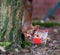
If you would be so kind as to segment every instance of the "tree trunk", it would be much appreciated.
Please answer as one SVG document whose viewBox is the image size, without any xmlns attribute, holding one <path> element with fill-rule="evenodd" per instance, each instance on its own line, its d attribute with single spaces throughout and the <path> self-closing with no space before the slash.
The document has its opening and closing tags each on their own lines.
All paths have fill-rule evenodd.
<svg viewBox="0 0 60 55">
<path fill-rule="evenodd" d="M 2 0 L 0 1 L 0 20 L 1 22 L 0 22 L 0 41 L 4 41 L 5 42 L 5 41 L 10 41 L 10 42 L 13 42 L 19 44 L 21 43 L 21 39 L 20 39 L 21 19 L 22 19 L 23 10 L 22 11 L 23 3 L 22 3 L 22 0 Z M 20 12 L 20 15 L 19 15 L 19 12 Z M 21 12 L 20 11 L 21 11 Z"/>
</svg>

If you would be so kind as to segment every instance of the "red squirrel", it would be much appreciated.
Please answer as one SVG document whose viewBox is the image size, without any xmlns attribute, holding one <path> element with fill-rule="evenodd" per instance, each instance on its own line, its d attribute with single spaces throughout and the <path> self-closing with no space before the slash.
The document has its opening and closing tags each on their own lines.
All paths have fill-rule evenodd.
<svg viewBox="0 0 60 55">
<path fill-rule="evenodd" d="M 32 0 L 23 0 L 24 5 L 24 9 L 22 21 L 22 31 L 26 36 L 28 30 L 29 31 L 35 29 L 36 30 L 38 26 L 39 25 L 33 26 L 32 23 L 32 8 L 33 10 L 32 5 Z"/>
</svg>

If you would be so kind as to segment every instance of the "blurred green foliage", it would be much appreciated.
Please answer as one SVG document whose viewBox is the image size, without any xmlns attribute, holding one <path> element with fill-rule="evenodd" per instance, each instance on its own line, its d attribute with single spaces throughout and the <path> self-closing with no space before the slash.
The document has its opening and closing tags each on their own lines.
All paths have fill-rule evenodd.
<svg viewBox="0 0 60 55">
<path fill-rule="evenodd" d="M 37 22 L 33 22 L 31 23 L 35 26 L 36 25 L 38 25 L 46 27 L 58 26 L 60 26 L 60 23 L 58 22 L 43 22 L 45 23 Z"/>
<path fill-rule="evenodd" d="M 5 48 L 6 48 L 12 44 L 12 42 L 0 42 L 0 46 L 4 47 Z"/>
</svg>

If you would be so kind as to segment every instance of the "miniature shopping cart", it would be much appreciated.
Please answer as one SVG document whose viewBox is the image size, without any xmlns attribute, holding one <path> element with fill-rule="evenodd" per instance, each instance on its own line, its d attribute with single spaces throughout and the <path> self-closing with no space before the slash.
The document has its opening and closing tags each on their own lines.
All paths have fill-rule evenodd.
<svg viewBox="0 0 60 55">
<path fill-rule="evenodd" d="M 35 31 L 33 39 L 32 38 L 33 44 L 39 44 L 44 43 L 45 45 L 47 40 L 48 34 L 48 29 L 44 29 L 44 30 L 39 29 Z"/>
</svg>

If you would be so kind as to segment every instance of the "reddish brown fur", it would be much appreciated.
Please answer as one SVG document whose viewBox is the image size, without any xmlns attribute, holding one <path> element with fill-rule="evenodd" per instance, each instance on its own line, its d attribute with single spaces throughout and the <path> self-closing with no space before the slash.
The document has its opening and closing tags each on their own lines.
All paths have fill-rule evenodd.
<svg viewBox="0 0 60 55">
<path fill-rule="evenodd" d="M 24 8 L 24 13 L 25 11 L 24 18 L 24 23 L 22 24 L 29 23 L 31 24 L 32 20 L 32 2 L 25 0 L 23 0 Z M 27 30 L 30 26 L 28 27 L 26 25 Z M 23 19 L 22 18 L 22 20 L 23 20 Z"/>
</svg>

